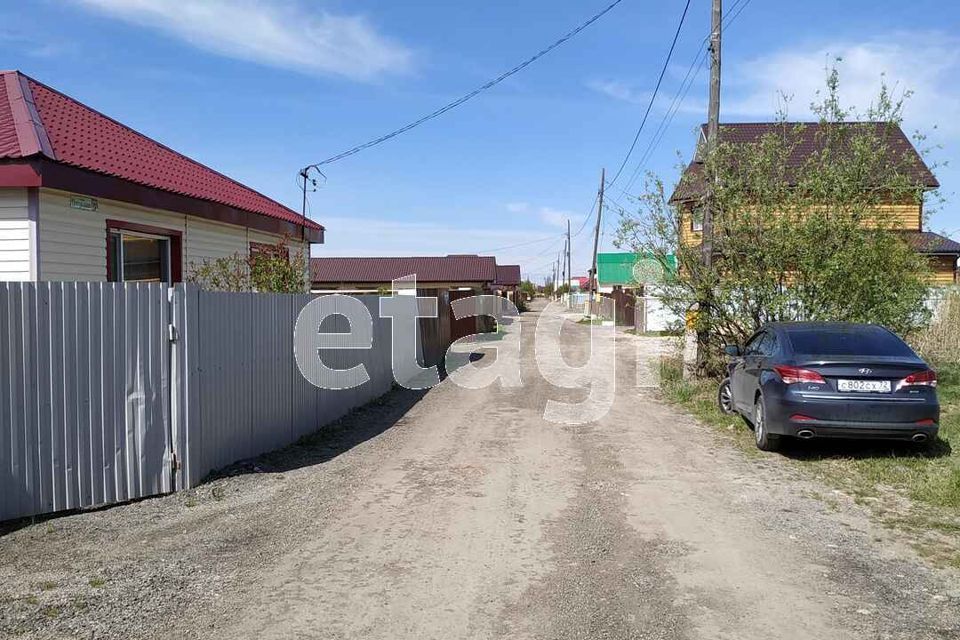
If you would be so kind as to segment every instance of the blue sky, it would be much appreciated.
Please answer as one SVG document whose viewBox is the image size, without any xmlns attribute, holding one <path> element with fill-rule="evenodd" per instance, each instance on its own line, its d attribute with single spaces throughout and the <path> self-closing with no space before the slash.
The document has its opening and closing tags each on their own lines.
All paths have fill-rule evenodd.
<svg viewBox="0 0 960 640">
<path fill-rule="evenodd" d="M 605 0 L 376 1 L 76 0 L 0 1 L 0 66 L 18 69 L 298 210 L 297 169 L 385 133 L 446 103 L 528 57 L 609 3 Z M 311 216 L 327 226 L 327 244 L 314 248 L 314 255 L 390 255 L 482 252 L 535 239 L 543 241 L 496 252 L 501 263 L 520 262 L 525 274 L 543 279 L 569 217 L 577 231 L 595 197 L 601 167 L 616 170 L 636 130 L 684 4 L 681 0 L 625 0 L 603 19 L 529 68 L 463 106 L 392 141 L 324 168 L 329 180 L 311 198 Z M 722 121 L 755 121 L 773 118 L 779 90 L 793 95 L 790 114 L 803 118 L 829 60 L 840 55 L 845 102 L 866 108 L 884 73 L 889 84 L 914 91 L 906 110 L 906 130 L 922 129 L 937 146 L 931 160 L 948 163 L 960 145 L 960 5 L 939 1 L 854 0 L 789 2 L 750 0 L 724 34 Z M 702 69 L 645 166 L 672 183 L 679 157 L 688 158 L 705 111 L 707 71 Z M 642 153 L 677 92 L 709 27 L 709 0 L 693 0 L 673 61 L 638 148 Z M 933 216 L 931 227 L 960 236 L 960 170 L 950 165 L 936 168 L 946 201 Z M 574 241 L 574 273 L 586 272 L 591 242 L 588 227 Z M 633 160 L 611 195 L 626 204 L 621 192 L 634 168 Z M 605 232 L 603 247 L 609 249 L 613 219 Z"/>
</svg>

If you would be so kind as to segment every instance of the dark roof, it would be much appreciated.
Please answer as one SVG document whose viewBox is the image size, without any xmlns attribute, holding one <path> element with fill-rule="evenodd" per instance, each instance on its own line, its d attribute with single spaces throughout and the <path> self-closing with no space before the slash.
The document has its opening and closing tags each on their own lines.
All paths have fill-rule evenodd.
<svg viewBox="0 0 960 640">
<path fill-rule="evenodd" d="M 435 257 L 336 257 L 310 258 L 311 279 L 313 283 L 387 283 L 404 276 L 415 275 L 419 282 L 494 282 L 497 277 L 497 265 L 494 257 L 471 255 L 450 255 Z"/>
<path fill-rule="evenodd" d="M 506 286 L 519 286 L 521 282 L 521 270 L 519 265 L 497 265 L 496 270 L 496 284 Z"/>
<path fill-rule="evenodd" d="M 55 162 L 180 195 L 221 204 L 245 211 L 321 230 L 321 225 L 302 218 L 299 213 L 236 181 L 159 143 L 75 100 L 17 71 L 0 72 L 0 159 L 22 159 L 43 157 Z"/>
<path fill-rule="evenodd" d="M 931 254 L 937 254 L 960 255 L 960 243 L 941 235 L 932 232 L 910 231 L 903 232 L 907 242 L 912 248 L 920 253 Z"/>
<path fill-rule="evenodd" d="M 872 127 L 874 134 L 886 140 L 892 153 L 906 160 L 909 164 L 907 170 L 919 184 L 926 188 L 938 188 L 939 183 L 900 126 L 892 126 L 885 122 L 853 122 L 840 125 L 815 122 L 799 122 L 769 123 L 722 123 L 719 128 L 719 142 L 735 145 L 742 144 L 756 144 L 767 134 L 796 137 L 791 154 L 787 161 L 787 169 L 800 167 L 812 154 L 819 150 L 820 132 L 828 126 Z M 700 141 L 705 140 L 707 126 L 703 124 L 698 142 L 698 152 L 693 160 L 683 172 L 683 177 L 671 197 L 671 201 L 694 199 L 703 196 L 703 164 L 699 155 Z"/>
</svg>

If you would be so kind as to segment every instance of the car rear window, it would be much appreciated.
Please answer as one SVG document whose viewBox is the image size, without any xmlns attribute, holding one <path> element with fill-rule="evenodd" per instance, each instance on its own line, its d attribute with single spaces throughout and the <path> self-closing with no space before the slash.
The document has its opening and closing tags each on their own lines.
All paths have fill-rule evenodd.
<svg viewBox="0 0 960 640">
<path fill-rule="evenodd" d="M 907 344 L 892 333 L 880 327 L 830 328 L 826 327 L 821 329 L 791 329 L 787 332 L 795 354 L 887 356 L 902 357 L 917 357 Z"/>
</svg>

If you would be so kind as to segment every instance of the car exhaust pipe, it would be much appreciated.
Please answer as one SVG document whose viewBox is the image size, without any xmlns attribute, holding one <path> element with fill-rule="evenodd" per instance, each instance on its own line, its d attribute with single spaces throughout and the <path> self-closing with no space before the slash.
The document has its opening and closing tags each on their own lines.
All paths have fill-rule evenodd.
<svg viewBox="0 0 960 640">
<path fill-rule="evenodd" d="M 927 441 L 928 437 L 926 434 L 921 433 L 917 433 L 912 436 L 912 441 L 915 443 L 922 443 Z"/>
<path fill-rule="evenodd" d="M 797 437 L 803 439 L 812 439 L 815 435 L 814 431 L 807 429 L 802 429 L 797 432 Z"/>
</svg>

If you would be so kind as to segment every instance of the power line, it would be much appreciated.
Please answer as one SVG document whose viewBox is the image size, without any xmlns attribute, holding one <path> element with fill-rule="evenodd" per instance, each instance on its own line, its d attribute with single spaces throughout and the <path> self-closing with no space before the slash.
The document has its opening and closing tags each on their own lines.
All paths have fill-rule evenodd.
<svg viewBox="0 0 960 640">
<path fill-rule="evenodd" d="M 658 93 L 664 76 L 670 61 L 687 14 L 691 0 L 687 0 L 684 7 L 682 14 L 666 58 L 659 75 L 655 88 L 646 108 L 643 118 L 629 149 L 613 179 L 609 181 L 609 185 L 613 185 L 618 179 L 632 154 L 635 148 Z"/>
<path fill-rule="evenodd" d="M 620 196 L 625 195 L 631 189 L 637 178 L 662 140 L 691 87 L 705 66 L 706 60 L 706 52 L 701 47 L 681 86 L 663 117 L 660 124 L 652 137 L 626 185 L 622 190 Z"/>
<path fill-rule="evenodd" d="M 599 198 L 599 190 L 591 207 L 591 208 L 578 229 L 576 233 L 572 234 L 574 238 L 579 236 L 592 216 L 593 212 L 597 205 Z"/>
<path fill-rule="evenodd" d="M 671 103 L 660 122 L 643 155 L 632 173 L 627 185 L 621 191 L 621 196 L 625 195 L 635 182 L 642 169 L 664 137 L 668 128 L 690 89 L 704 67 L 706 60 L 705 48 L 710 34 L 700 41 L 700 45 Z M 725 30 L 733 24 L 745 8 L 750 4 L 751 0 L 736 0 L 731 8 L 730 12 L 723 18 L 722 28 Z"/>
<path fill-rule="evenodd" d="M 499 247 L 491 249 L 487 249 L 476 252 L 479 254 L 492 253 L 499 251 L 543 242 L 554 239 L 558 236 L 554 235 L 529 241 L 506 246 Z"/>
<path fill-rule="evenodd" d="M 598 20 L 624 0 L 614 0 L 611 4 L 565 35 L 523 62 L 470 92 L 434 111 L 398 129 L 321 161 L 315 166 L 321 166 L 335 162 L 387 141 L 445 113 L 463 104 L 484 91 L 493 87 L 522 70 L 575 36 Z"/>
</svg>

